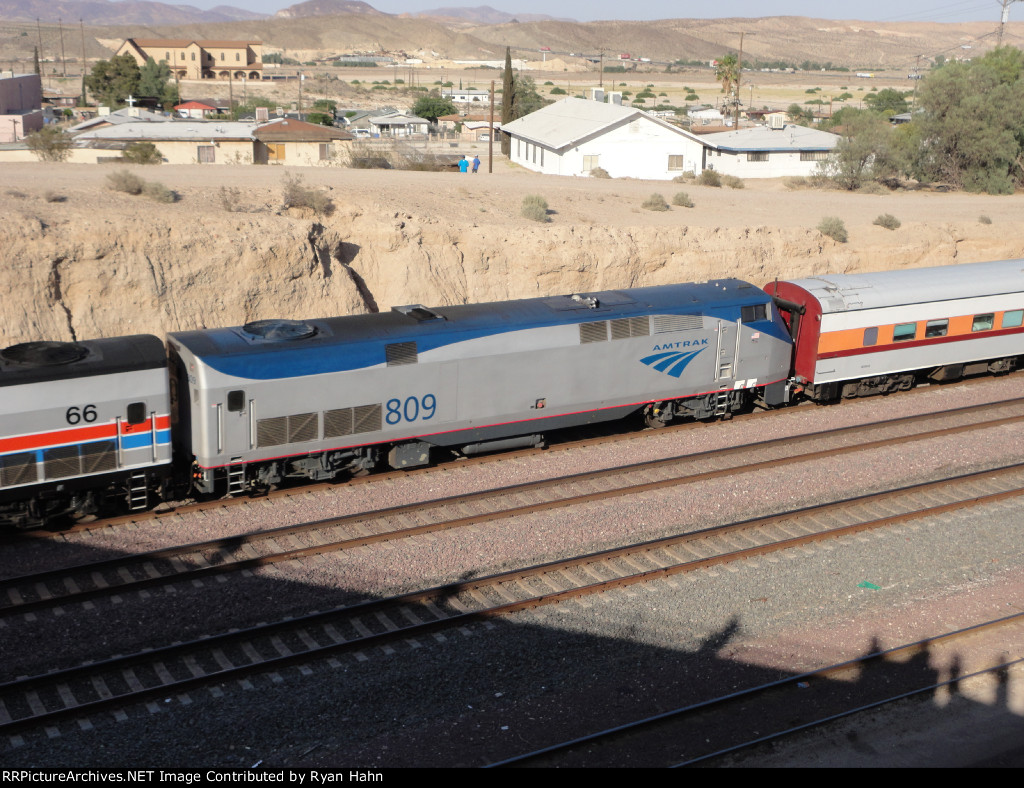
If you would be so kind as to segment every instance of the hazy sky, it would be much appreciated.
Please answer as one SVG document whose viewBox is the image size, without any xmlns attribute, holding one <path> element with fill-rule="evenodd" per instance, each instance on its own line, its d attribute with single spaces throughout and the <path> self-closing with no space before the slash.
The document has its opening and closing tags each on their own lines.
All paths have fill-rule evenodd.
<svg viewBox="0 0 1024 788">
<path fill-rule="evenodd" d="M 474 7 L 484 5 L 509 13 L 540 13 L 579 20 L 754 17 L 789 15 L 833 19 L 851 19 L 871 21 L 920 21 L 945 22 L 978 21 L 999 22 L 1002 5 L 1001 0 L 865 0 L 854 3 L 830 3 L 819 0 L 722 0 L 712 3 L 687 0 L 647 0 L 643 3 L 624 3 L 620 0 L 493 0 L 471 0 L 464 2 L 445 0 L 366 0 L 373 8 L 388 13 L 414 12 L 444 7 Z M 207 8 L 222 4 L 248 8 L 258 12 L 271 13 L 301 0 L 165 0 Z M 1010 2 L 1010 21 L 1024 21 L 1024 2 Z"/>
</svg>

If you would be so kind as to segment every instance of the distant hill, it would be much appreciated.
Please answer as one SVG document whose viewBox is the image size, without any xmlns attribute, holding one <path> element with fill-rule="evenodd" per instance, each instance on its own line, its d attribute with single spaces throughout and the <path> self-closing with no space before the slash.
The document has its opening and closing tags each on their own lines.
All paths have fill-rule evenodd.
<svg viewBox="0 0 1024 788">
<path fill-rule="evenodd" d="M 517 21 L 521 22 L 544 21 L 576 21 L 571 19 L 551 16 L 543 14 L 514 14 L 500 11 L 489 6 L 471 7 L 447 7 L 417 12 L 412 16 L 427 17 L 438 17 L 483 25 L 494 25 Z"/>
<path fill-rule="evenodd" d="M 129 25 L 133 24 L 168 25 L 227 22 L 263 19 L 265 15 L 230 6 L 221 6 L 205 11 L 192 6 L 133 0 L 114 2 L 107 0 L 0 0 L 0 19 L 11 21 L 34 21 L 38 19 L 42 22 L 55 23 L 61 18 L 65 24 L 77 23 L 80 18 L 86 25 Z"/>
<path fill-rule="evenodd" d="M 331 16 L 350 14 L 389 16 L 360 0 L 306 0 L 306 2 L 299 3 L 277 11 L 275 17 L 284 19 Z"/>
</svg>

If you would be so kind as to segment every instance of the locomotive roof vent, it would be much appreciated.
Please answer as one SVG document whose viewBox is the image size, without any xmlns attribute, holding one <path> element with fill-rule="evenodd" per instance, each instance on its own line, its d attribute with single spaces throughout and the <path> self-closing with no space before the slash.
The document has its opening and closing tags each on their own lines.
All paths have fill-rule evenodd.
<svg viewBox="0 0 1024 788">
<path fill-rule="evenodd" d="M 304 339 L 314 336 L 317 332 L 316 327 L 301 321 L 285 319 L 268 319 L 246 323 L 242 329 L 245 333 L 268 342 L 293 341 Z"/>
<path fill-rule="evenodd" d="M 418 304 L 413 305 L 393 306 L 392 310 L 420 322 L 425 322 L 439 320 L 447 320 L 444 316 L 439 314 L 428 307 Z"/>
<path fill-rule="evenodd" d="M 0 357 L 9 362 L 29 366 L 55 366 L 73 363 L 84 359 L 89 353 L 89 349 L 80 344 L 68 342 L 39 341 L 17 344 L 0 351 Z"/>
</svg>

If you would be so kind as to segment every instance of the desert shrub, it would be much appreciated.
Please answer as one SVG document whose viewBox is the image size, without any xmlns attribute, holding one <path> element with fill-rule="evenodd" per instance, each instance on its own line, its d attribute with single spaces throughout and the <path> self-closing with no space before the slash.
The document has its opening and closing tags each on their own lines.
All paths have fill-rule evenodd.
<svg viewBox="0 0 1024 788">
<path fill-rule="evenodd" d="M 284 175 L 283 203 L 285 208 L 305 207 L 310 208 L 317 214 L 328 213 L 333 205 L 326 192 L 306 186 L 303 182 L 301 176 L 289 174 Z"/>
<path fill-rule="evenodd" d="M 67 200 L 66 196 L 53 190 L 47 190 L 44 194 L 44 198 L 46 202 L 53 203 L 64 202 Z"/>
<path fill-rule="evenodd" d="M 542 223 L 551 221 L 547 213 L 548 209 L 548 205 L 545 199 L 538 195 L 528 195 L 523 198 L 521 209 L 521 215 L 525 218 Z"/>
<path fill-rule="evenodd" d="M 722 176 L 722 183 L 726 186 L 733 189 L 743 189 L 745 185 L 743 181 L 739 177 L 727 174 Z"/>
<path fill-rule="evenodd" d="M 219 196 L 220 202 L 223 209 L 228 212 L 235 212 L 243 210 L 240 205 L 241 193 L 239 189 L 235 187 L 230 187 L 221 186 Z"/>
<path fill-rule="evenodd" d="M 142 193 L 145 183 L 143 179 L 127 170 L 117 170 L 107 175 L 107 185 L 110 189 L 123 192 L 134 195 L 138 195 Z"/>
<path fill-rule="evenodd" d="M 830 237 L 840 243 L 846 243 L 848 240 L 848 235 L 843 221 L 837 217 L 824 217 L 817 227 L 818 231 L 825 235 Z"/>
<path fill-rule="evenodd" d="M 644 209 L 655 211 L 666 211 L 670 209 L 664 198 L 660 193 L 653 193 L 641 204 Z"/>
<path fill-rule="evenodd" d="M 981 215 L 978 220 L 980 223 L 988 225 L 993 223 L 990 217 L 986 215 Z"/>
<path fill-rule="evenodd" d="M 673 197 L 672 204 L 677 206 L 690 208 L 694 207 L 694 203 L 687 193 L 683 191 L 676 193 Z"/>
<path fill-rule="evenodd" d="M 178 199 L 177 194 L 163 184 L 158 182 L 145 182 L 143 189 L 143 194 L 150 199 L 163 203 L 173 203 Z"/>
<path fill-rule="evenodd" d="M 686 171 L 681 174 L 674 177 L 673 182 L 681 183 L 684 182 L 693 181 L 697 178 L 696 174 L 690 171 Z"/>
<path fill-rule="evenodd" d="M 704 186 L 721 187 L 722 183 L 720 175 L 716 171 L 707 169 L 702 171 L 700 175 L 696 179 L 696 183 Z"/>
<path fill-rule="evenodd" d="M 71 136 L 52 126 L 44 126 L 41 130 L 27 134 L 25 138 L 27 146 L 41 161 L 54 162 L 65 161 L 70 155 L 72 144 Z"/>
<path fill-rule="evenodd" d="M 896 230 L 901 226 L 901 222 L 893 215 L 887 213 L 878 216 L 874 221 L 873 224 L 883 227 L 889 230 Z"/>
<path fill-rule="evenodd" d="M 123 152 L 122 157 L 128 162 L 134 164 L 158 164 L 162 162 L 162 156 L 154 144 L 150 142 L 136 142 L 128 145 Z"/>
<path fill-rule="evenodd" d="M 857 188 L 857 193 L 864 194 L 882 195 L 889 194 L 889 189 L 881 183 L 877 181 L 867 181 Z"/>
<path fill-rule="evenodd" d="M 609 173 L 604 169 L 600 167 L 592 168 L 589 173 L 591 177 L 605 179 L 609 179 L 610 177 Z"/>
</svg>

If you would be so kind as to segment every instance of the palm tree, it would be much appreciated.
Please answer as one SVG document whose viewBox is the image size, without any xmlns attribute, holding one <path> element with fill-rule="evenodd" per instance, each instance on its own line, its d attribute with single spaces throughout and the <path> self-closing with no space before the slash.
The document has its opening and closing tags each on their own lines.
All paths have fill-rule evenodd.
<svg viewBox="0 0 1024 788">
<path fill-rule="evenodd" d="M 738 58 L 736 54 L 728 54 L 719 61 L 716 71 L 716 79 L 722 83 L 722 92 L 732 96 L 734 87 L 738 84 L 739 76 L 739 71 Z"/>
</svg>

